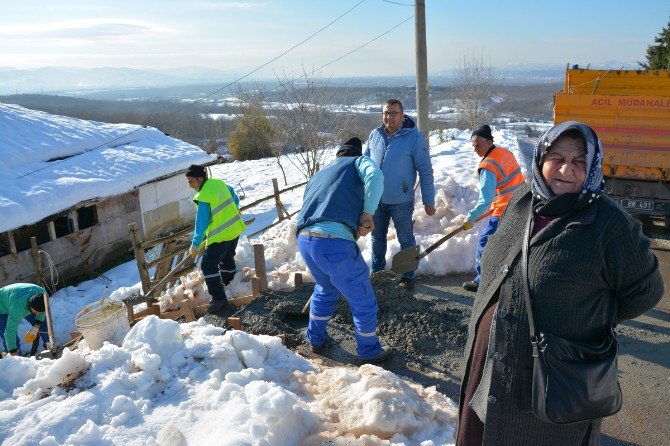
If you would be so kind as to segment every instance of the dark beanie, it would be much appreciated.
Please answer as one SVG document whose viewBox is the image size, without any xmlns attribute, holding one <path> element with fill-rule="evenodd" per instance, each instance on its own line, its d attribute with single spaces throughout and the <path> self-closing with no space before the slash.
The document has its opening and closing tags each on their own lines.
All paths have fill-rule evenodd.
<svg viewBox="0 0 670 446">
<path fill-rule="evenodd" d="M 341 145 L 336 154 L 337 157 L 348 156 L 358 157 L 362 155 L 362 144 L 361 140 L 357 137 L 352 137 Z"/>
<path fill-rule="evenodd" d="M 43 295 L 42 293 L 38 293 L 30 297 L 29 302 L 29 307 L 39 312 L 44 312 L 45 310 L 45 304 L 44 300 Z"/>
<path fill-rule="evenodd" d="M 198 165 L 191 165 L 188 169 L 185 175 L 185 176 L 190 177 L 194 177 L 207 178 L 207 173 L 205 167 Z"/>
<path fill-rule="evenodd" d="M 490 126 L 488 125 L 484 125 L 476 129 L 472 134 L 472 136 L 479 136 L 484 138 L 487 140 L 493 140 L 492 132 Z"/>
</svg>

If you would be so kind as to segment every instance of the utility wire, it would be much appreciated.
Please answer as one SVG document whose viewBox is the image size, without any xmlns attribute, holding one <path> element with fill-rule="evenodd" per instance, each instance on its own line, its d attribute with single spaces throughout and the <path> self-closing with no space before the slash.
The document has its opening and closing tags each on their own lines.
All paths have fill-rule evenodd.
<svg viewBox="0 0 670 446">
<path fill-rule="evenodd" d="M 338 21 L 367 0 L 361 0 L 348 10 L 309 36 L 280 54 L 239 78 L 234 81 L 227 84 L 213 92 L 169 114 L 169 116 L 175 115 L 194 105 L 199 103 L 248 77 L 271 63 L 277 60 L 296 48 L 305 43 Z M 83 153 L 89 152 L 105 146 L 135 133 L 143 129 L 143 126 L 92 148 Z M 49 165 L 32 171 L 18 177 L 17 179 L 22 178 L 66 161 L 66 159 L 48 164 Z M 166 120 L 158 125 L 163 126 L 169 122 Z"/>
<path fill-rule="evenodd" d="M 372 43 L 388 34 L 414 17 L 414 15 L 409 17 L 390 28 L 381 34 L 380 34 L 363 44 L 337 58 L 332 60 L 308 73 L 305 73 L 297 77 L 296 79 L 306 78 L 308 76 L 313 74 L 334 63 L 339 61 L 348 56 Z M 263 91 L 263 94 L 278 90 L 282 88 L 281 86 L 275 88 Z M 216 109 L 212 109 L 204 113 L 207 114 L 212 113 L 218 110 Z M 175 122 L 180 122 L 178 121 L 172 121 Z"/>
<path fill-rule="evenodd" d="M 391 4 L 403 6 L 413 7 L 416 5 L 401 3 L 388 0 L 381 0 L 383 1 Z"/>
</svg>

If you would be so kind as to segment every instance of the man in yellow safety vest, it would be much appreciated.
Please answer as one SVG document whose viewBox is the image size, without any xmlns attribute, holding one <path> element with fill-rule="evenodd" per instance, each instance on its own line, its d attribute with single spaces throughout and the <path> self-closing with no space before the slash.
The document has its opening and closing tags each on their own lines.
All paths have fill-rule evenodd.
<svg viewBox="0 0 670 446">
<path fill-rule="evenodd" d="M 194 232 L 189 254 L 195 257 L 204 238 L 206 246 L 202 258 L 201 267 L 208 290 L 212 298 L 207 308 L 209 313 L 215 313 L 221 311 L 227 304 L 225 288 L 232 280 L 236 272 L 234 257 L 239 237 L 246 228 L 238 208 L 239 200 L 233 189 L 220 179 L 208 178 L 205 167 L 197 165 L 191 165 L 187 171 L 186 176 L 189 186 L 197 192 L 193 199 L 197 208 Z"/>
</svg>

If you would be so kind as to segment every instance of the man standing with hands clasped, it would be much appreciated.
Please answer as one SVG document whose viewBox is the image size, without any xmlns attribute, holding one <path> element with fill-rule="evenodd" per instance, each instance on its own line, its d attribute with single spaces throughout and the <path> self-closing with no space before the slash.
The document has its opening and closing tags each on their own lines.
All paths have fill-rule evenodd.
<svg viewBox="0 0 670 446">
<path fill-rule="evenodd" d="M 417 245 L 413 234 L 414 188 L 418 171 L 422 198 L 426 214 L 432 216 L 436 213 L 433 173 L 428 144 L 412 119 L 404 114 L 402 103 L 396 99 L 389 99 L 384 104 L 382 114 L 382 125 L 371 132 L 364 155 L 369 156 L 379 167 L 384 175 L 384 189 L 381 201 L 374 216 L 374 229 L 372 233 L 372 272 L 386 269 L 387 234 L 389 225 L 392 218 L 401 250 Z M 415 280 L 415 270 L 402 274 L 400 286 L 412 290 Z"/>
<path fill-rule="evenodd" d="M 513 154 L 507 149 L 494 145 L 492 133 L 490 126 L 484 124 L 472 133 L 471 142 L 476 154 L 482 158 L 478 166 L 479 182 L 479 198 L 474 208 L 469 211 L 462 226 L 466 230 L 471 229 L 476 219 L 482 215 L 490 208 L 492 213 L 487 225 L 479 237 L 475 265 L 477 275 L 474 280 L 463 283 L 463 288 L 468 291 L 477 292 L 479 284 L 481 271 L 480 261 L 489 236 L 496 232 L 500 217 L 505 209 L 514 190 L 522 184 L 524 180 L 521 170 Z"/>
<path fill-rule="evenodd" d="M 302 208 L 297 222 L 298 248 L 316 283 L 311 299 L 307 338 L 314 353 L 322 353 L 328 339 L 326 327 L 341 293 L 349 304 L 353 318 L 359 363 L 379 363 L 388 359 L 391 350 L 383 349 L 376 333 L 378 308 L 369 277 L 369 270 L 359 250 L 356 239 L 366 235 L 374 228 L 373 216 L 381 195 L 384 182 L 382 173 L 372 160 L 362 155 L 362 144 L 359 138 L 354 137 L 342 144 L 337 152 L 337 159 L 310 179 L 305 190 Z"/>
</svg>

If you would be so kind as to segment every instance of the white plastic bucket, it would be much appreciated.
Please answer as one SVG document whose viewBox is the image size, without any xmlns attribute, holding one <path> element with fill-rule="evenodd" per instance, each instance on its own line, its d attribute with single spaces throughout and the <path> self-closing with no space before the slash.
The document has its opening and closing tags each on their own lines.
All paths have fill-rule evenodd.
<svg viewBox="0 0 670 446">
<path fill-rule="evenodd" d="M 104 300 L 94 302 L 84 307 L 75 317 L 75 323 L 78 331 L 82 334 L 88 345 L 93 350 L 100 349 L 105 341 L 119 345 L 130 330 L 130 326 L 124 304 L 117 301 Z"/>
</svg>

